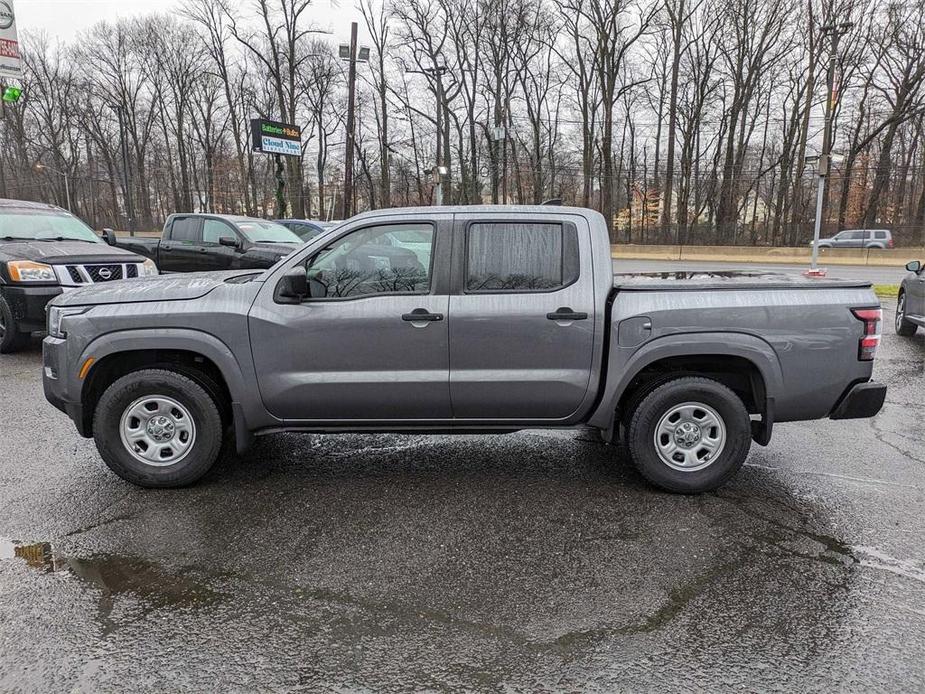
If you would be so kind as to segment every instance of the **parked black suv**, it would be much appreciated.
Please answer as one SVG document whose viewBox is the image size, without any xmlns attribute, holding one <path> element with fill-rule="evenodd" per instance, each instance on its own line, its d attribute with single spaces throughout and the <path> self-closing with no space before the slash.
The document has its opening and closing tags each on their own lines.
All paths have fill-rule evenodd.
<svg viewBox="0 0 925 694">
<path fill-rule="evenodd" d="M 24 345 L 31 333 L 45 329 L 45 305 L 54 297 L 69 289 L 112 280 L 129 279 L 157 273 L 157 267 L 153 261 L 121 249 L 110 247 L 91 229 L 78 218 L 65 210 L 48 204 L 5 199 L 0 199 L 0 353 L 12 352 Z"/>
</svg>

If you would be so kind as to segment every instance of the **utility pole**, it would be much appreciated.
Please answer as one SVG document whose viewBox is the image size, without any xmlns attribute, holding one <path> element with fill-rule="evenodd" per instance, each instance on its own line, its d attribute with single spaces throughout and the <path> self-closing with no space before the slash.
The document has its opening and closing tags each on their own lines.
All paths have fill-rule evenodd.
<svg viewBox="0 0 925 694">
<path fill-rule="evenodd" d="M 824 274 L 819 271 L 817 266 L 818 260 L 819 243 L 824 205 L 826 181 L 831 169 L 832 121 L 835 94 L 834 85 L 836 63 L 838 52 L 838 44 L 842 36 L 850 31 L 854 24 L 849 22 L 845 22 L 838 24 L 830 23 L 822 27 L 822 34 L 831 37 L 831 48 L 827 72 L 827 94 L 822 149 L 821 153 L 818 159 L 818 168 L 816 210 L 814 226 L 814 237 L 812 251 L 811 268 L 807 274 L 814 275 Z"/>
<path fill-rule="evenodd" d="M 352 215 L 353 191 L 353 170 L 355 143 L 355 101 L 357 46 L 358 22 L 351 22 L 351 35 L 349 47 L 348 86 L 348 97 L 345 167 L 342 215 L 342 219 L 346 220 Z"/>
<path fill-rule="evenodd" d="M 442 80 L 442 75 L 447 72 L 448 68 L 444 62 L 439 61 L 435 58 L 433 68 L 423 68 L 423 72 L 434 74 L 435 84 L 436 106 L 436 165 L 432 168 L 435 186 L 434 192 L 435 204 L 439 206 L 443 204 L 443 187 L 444 177 L 449 174 L 449 167 L 442 160 L 442 156 L 446 154 L 443 150 L 443 131 L 444 125 L 443 120 L 444 98 Z"/>
</svg>

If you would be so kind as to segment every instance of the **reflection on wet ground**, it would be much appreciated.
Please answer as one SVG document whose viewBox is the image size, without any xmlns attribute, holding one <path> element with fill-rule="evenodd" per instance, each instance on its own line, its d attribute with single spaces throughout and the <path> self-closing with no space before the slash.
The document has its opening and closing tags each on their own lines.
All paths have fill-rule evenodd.
<svg viewBox="0 0 925 694">
<path fill-rule="evenodd" d="M 29 568 L 39 572 L 65 574 L 90 585 L 99 591 L 97 617 L 104 636 L 118 626 L 111 618 L 114 603 L 120 596 L 128 594 L 137 597 L 143 604 L 142 613 L 162 608 L 202 607 L 214 604 L 221 599 L 221 594 L 206 586 L 196 578 L 195 571 L 170 572 L 150 561 L 138 558 L 114 555 L 92 555 L 85 557 L 67 556 L 56 550 L 51 542 L 24 542 L 0 537 L 0 559 L 22 559 Z"/>
</svg>

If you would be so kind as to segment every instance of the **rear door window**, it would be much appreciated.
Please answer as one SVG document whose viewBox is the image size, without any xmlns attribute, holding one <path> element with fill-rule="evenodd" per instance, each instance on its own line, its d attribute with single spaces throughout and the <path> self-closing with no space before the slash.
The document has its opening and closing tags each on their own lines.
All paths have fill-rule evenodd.
<svg viewBox="0 0 925 694">
<path fill-rule="evenodd" d="M 470 293 L 483 292 L 512 292 L 551 291 L 567 286 L 578 278 L 577 231 L 573 225 L 543 222 L 479 222 L 469 225 L 467 232 L 466 291 Z"/>
<path fill-rule="evenodd" d="M 170 233 L 170 239 L 178 243 L 195 245 L 201 243 L 200 234 L 200 219 L 196 217 L 180 217 L 173 220 Z"/>
</svg>

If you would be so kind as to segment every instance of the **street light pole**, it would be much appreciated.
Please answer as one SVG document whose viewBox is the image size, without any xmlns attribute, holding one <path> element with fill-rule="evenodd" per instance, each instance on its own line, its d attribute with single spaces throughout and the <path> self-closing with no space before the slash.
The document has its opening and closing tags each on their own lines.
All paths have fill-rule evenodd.
<svg viewBox="0 0 925 694">
<path fill-rule="evenodd" d="M 356 76 L 357 44 L 358 22 L 351 22 L 351 37 L 349 47 L 348 88 L 348 99 L 346 131 L 346 148 L 342 219 L 348 219 L 352 214 L 353 178 L 353 167 L 355 143 L 355 98 Z"/>
<path fill-rule="evenodd" d="M 358 47 L 358 22 L 351 22 L 351 38 L 349 44 L 339 44 L 339 57 L 349 62 L 348 73 L 348 107 L 346 129 L 346 148 L 342 216 L 344 220 L 351 216 L 353 209 L 353 193 L 355 142 L 355 110 L 356 88 L 356 66 L 358 62 L 368 62 L 370 57 L 370 49 L 367 45 Z"/>
<path fill-rule="evenodd" d="M 69 212 L 73 212 L 69 186 L 69 178 L 67 173 L 58 169 L 40 163 L 36 163 L 34 168 L 38 171 L 42 171 L 47 170 L 62 176 L 64 181 L 66 198 L 66 208 Z"/>
<path fill-rule="evenodd" d="M 822 149 L 821 154 L 818 159 L 818 168 L 816 209 L 810 274 L 819 274 L 818 263 L 819 240 L 821 235 L 821 228 L 824 204 L 826 182 L 831 166 L 832 124 L 832 117 L 834 97 L 834 83 L 838 44 L 842 35 L 846 34 L 854 25 L 848 21 L 837 25 L 833 23 L 825 25 L 822 29 L 823 35 L 831 36 L 831 49 L 827 72 L 827 94 Z"/>
</svg>

